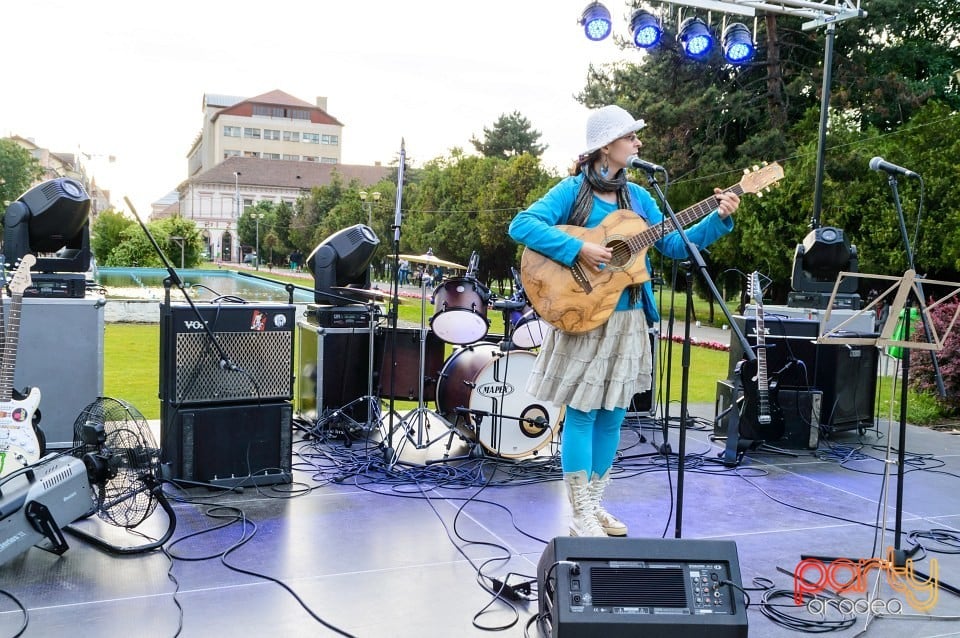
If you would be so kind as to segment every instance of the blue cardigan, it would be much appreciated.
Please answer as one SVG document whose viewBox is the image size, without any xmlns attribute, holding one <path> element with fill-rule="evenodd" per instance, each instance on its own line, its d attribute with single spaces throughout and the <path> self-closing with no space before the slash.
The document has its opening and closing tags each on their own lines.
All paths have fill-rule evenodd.
<svg viewBox="0 0 960 638">
<path fill-rule="evenodd" d="M 509 235 L 516 241 L 567 266 L 573 266 L 584 241 L 555 227 L 560 224 L 567 224 L 577 194 L 584 178 L 582 173 L 564 179 L 528 208 L 514 218 L 509 228 Z M 733 230 L 733 217 L 722 218 L 714 211 L 686 230 L 687 237 L 701 249 Z M 651 226 L 658 224 L 663 220 L 663 215 L 653 197 L 639 185 L 628 182 L 631 208 Z M 675 230 L 656 241 L 655 246 L 665 256 L 675 259 L 687 258 L 686 244 Z M 617 204 L 605 201 L 594 196 L 592 211 L 584 226 L 590 228 L 599 225 L 606 216 L 618 209 Z M 650 324 L 657 323 L 660 319 L 653 294 L 652 286 L 649 280 L 643 284 L 640 304 L 643 308 Z M 615 310 L 630 310 L 628 289 L 624 291 Z M 648 251 L 645 263 L 649 273 L 653 271 Z"/>
</svg>

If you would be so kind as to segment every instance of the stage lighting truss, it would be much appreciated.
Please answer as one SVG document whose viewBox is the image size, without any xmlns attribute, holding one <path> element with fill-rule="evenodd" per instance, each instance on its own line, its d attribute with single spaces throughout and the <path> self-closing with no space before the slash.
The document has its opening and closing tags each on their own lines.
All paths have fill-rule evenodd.
<svg viewBox="0 0 960 638">
<path fill-rule="evenodd" d="M 749 28 L 741 22 L 735 22 L 730 24 L 724 29 L 722 39 L 722 48 L 725 59 L 731 64 L 736 65 L 740 65 L 748 63 L 753 57 L 755 52 L 755 46 L 753 40 L 753 36 Z"/>
<path fill-rule="evenodd" d="M 663 30 L 659 19 L 648 11 L 641 9 L 637 9 L 632 15 L 630 21 L 630 30 L 633 41 L 637 47 L 648 49 L 654 47 L 660 43 L 663 34 Z"/>
<path fill-rule="evenodd" d="M 587 6 L 583 12 L 579 23 L 583 26 L 586 37 L 593 41 L 599 41 L 608 37 L 612 29 L 612 23 L 610 11 L 600 2 L 594 1 Z"/>
<path fill-rule="evenodd" d="M 685 54 L 689 57 L 695 59 L 703 59 L 709 54 L 713 45 L 714 39 L 709 26 L 704 20 L 698 17 L 687 17 L 680 25 L 678 39 Z"/>
</svg>

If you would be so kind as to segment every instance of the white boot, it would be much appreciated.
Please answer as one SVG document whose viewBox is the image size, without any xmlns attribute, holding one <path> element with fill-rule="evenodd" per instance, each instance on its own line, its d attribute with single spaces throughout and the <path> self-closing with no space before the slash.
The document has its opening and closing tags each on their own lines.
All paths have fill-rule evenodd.
<svg viewBox="0 0 960 638">
<path fill-rule="evenodd" d="M 568 497 L 573 513 L 573 517 L 570 527 L 570 535 L 584 537 L 603 537 L 607 535 L 601 527 L 595 514 L 595 501 L 592 496 L 591 487 L 587 477 L 587 472 L 582 470 L 577 472 L 565 473 L 564 478 Z"/>
<path fill-rule="evenodd" d="M 608 536 L 622 537 L 627 535 L 627 525 L 605 510 L 602 505 L 603 494 L 610 481 L 610 474 L 609 470 L 602 476 L 592 473 L 589 485 L 593 511 L 599 525 L 604 532 Z"/>
</svg>

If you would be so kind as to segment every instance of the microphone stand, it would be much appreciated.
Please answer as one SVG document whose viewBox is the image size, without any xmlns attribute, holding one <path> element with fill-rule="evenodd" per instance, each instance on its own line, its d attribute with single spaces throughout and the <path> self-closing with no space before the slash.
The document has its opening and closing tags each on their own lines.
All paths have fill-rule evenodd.
<svg viewBox="0 0 960 638">
<path fill-rule="evenodd" d="M 688 409 L 688 395 L 691 339 L 690 328 L 693 318 L 693 293 L 691 268 L 686 271 L 686 308 L 684 338 L 682 352 L 680 423 L 678 454 L 677 487 L 677 511 L 675 521 L 675 538 L 682 538 L 682 522 L 686 429 L 689 418 Z M 649 183 L 662 204 L 663 208 L 686 247 L 691 261 L 697 267 L 704 282 L 721 308 L 732 330 L 742 344 L 745 355 L 752 360 L 755 356 L 745 336 L 733 320 L 732 315 L 711 278 L 699 249 L 688 237 L 655 177 L 655 170 L 646 170 Z M 669 403 L 669 395 L 665 402 Z"/>
<path fill-rule="evenodd" d="M 399 255 L 402 220 L 402 196 L 405 168 L 405 141 L 402 137 L 397 172 L 397 184 L 395 202 L 395 219 L 392 227 L 394 231 L 393 246 L 392 290 L 391 301 L 387 316 L 388 330 L 388 337 L 386 347 L 390 351 L 391 370 L 395 369 L 396 361 L 396 340 L 399 298 Z M 393 437 L 394 425 L 392 421 L 396 417 L 395 406 L 395 388 L 396 374 L 391 374 L 389 405 L 389 417 L 391 422 L 386 426 L 386 440 L 383 449 L 384 459 L 388 469 L 392 469 L 398 459 L 398 455 L 393 445 Z M 421 330 L 421 351 L 423 335 Z"/>
<path fill-rule="evenodd" d="M 180 290 L 188 304 L 202 326 L 211 343 L 217 351 L 219 358 L 219 367 L 224 370 L 246 372 L 230 360 L 224 349 L 192 299 L 187 293 L 181 279 L 152 234 L 140 217 L 129 198 L 125 196 L 124 200 L 163 263 L 168 273 L 168 280 Z M 165 304 L 170 308 L 169 285 L 166 285 Z"/>
<path fill-rule="evenodd" d="M 909 270 L 916 272 L 914 257 L 907 230 L 898 190 L 898 183 L 895 174 L 891 172 L 888 176 L 888 183 L 891 189 L 895 207 L 897 213 L 900 231 L 904 242 L 906 256 Z M 930 356 L 939 395 L 944 398 L 947 396 L 944 383 L 936 354 L 931 349 Z M 926 313 L 920 313 L 928 343 L 930 342 L 931 331 Z M 916 279 L 916 285 L 921 298 L 925 298 L 921 281 Z M 904 309 L 904 322 L 910 322 L 910 307 Z M 908 365 L 904 364 L 905 371 Z"/>
</svg>

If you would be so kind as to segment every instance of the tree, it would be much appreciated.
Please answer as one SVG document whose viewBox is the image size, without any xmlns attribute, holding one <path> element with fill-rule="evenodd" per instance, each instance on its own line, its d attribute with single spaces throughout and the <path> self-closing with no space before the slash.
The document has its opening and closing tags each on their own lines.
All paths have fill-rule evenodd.
<svg viewBox="0 0 960 638">
<path fill-rule="evenodd" d="M 200 255 L 204 245 L 200 232 L 193 221 L 179 217 L 171 217 L 148 223 L 148 228 L 172 265 L 179 267 L 181 260 L 181 246 L 179 240 L 172 240 L 171 237 L 183 237 L 183 250 L 182 259 L 184 267 L 193 268 L 201 262 Z M 138 224 L 131 224 L 120 233 L 120 241 L 110 253 L 105 262 L 105 266 L 128 267 L 164 267 L 164 263 L 156 252 L 146 235 Z"/>
<path fill-rule="evenodd" d="M 484 137 L 482 141 L 472 136 L 471 142 L 477 151 L 486 157 L 495 157 L 505 159 L 512 156 L 528 153 L 539 158 L 548 147 L 537 143 L 541 136 L 541 132 L 531 128 L 531 124 L 528 119 L 521 115 L 518 110 L 510 114 L 502 114 L 490 129 L 483 127 Z"/>
<path fill-rule="evenodd" d="M 669 168 L 673 179 L 667 197 L 677 211 L 709 195 L 711 187 L 731 184 L 741 169 L 766 160 L 781 160 L 787 173 L 779 188 L 762 200 L 744 196 L 733 237 L 709 247 L 717 271 L 758 269 L 774 278 L 774 302 L 786 301 L 794 249 L 807 233 L 812 219 L 825 35 L 825 30 L 802 31 L 800 17 L 766 16 L 755 63 L 741 67 L 727 65 L 717 51 L 703 63 L 685 59 L 671 38 L 636 64 L 618 64 L 590 70 L 580 101 L 591 108 L 616 102 L 647 121 L 644 154 Z M 899 274 L 890 257 L 902 257 L 902 250 L 892 251 L 900 236 L 889 216 L 889 197 L 866 166 L 870 156 L 888 147 L 903 161 L 906 148 L 922 156 L 921 146 L 904 145 L 907 130 L 945 159 L 954 151 L 954 118 L 927 110 L 939 98 L 948 113 L 960 107 L 960 93 L 949 82 L 952 71 L 960 67 L 960 6 L 947 0 L 875 0 L 866 16 L 837 24 L 820 224 L 840 226 L 860 249 L 862 271 Z M 943 182 L 936 202 L 946 214 L 937 242 L 954 235 L 950 211 L 960 208 L 948 185 Z M 927 119 L 926 134 L 906 124 L 918 117 Z M 953 252 L 949 247 L 930 257 L 935 260 L 946 259 Z M 914 184 L 907 184 L 904 193 L 910 198 Z"/>
<path fill-rule="evenodd" d="M 100 213 L 91 228 L 91 236 L 90 243 L 93 254 L 99 264 L 106 264 L 111 253 L 123 240 L 123 234 L 126 229 L 136 225 L 135 221 L 115 210 L 107 210 Z"/>
<path fill-rule="evenodd" d="M 38 161 L 31 156 L 29 152 L 14 141 L 9 139 L 0 139 L 0 207 L 6 208 L 7 202 L 12 202 L 29 189 L 31 185 L 43 175 L 43 170 Z"/>
</svg>

